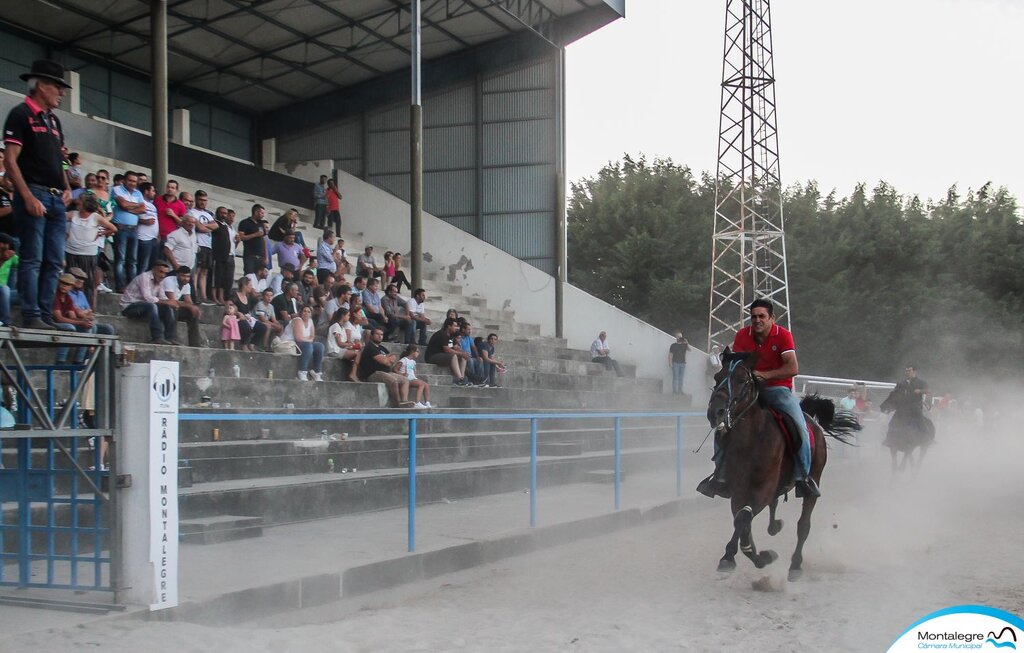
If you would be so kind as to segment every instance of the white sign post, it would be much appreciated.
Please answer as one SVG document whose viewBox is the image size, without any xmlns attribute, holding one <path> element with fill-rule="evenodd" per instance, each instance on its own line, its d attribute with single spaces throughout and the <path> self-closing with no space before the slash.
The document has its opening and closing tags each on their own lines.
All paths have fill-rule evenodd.
<svg viewBox="0 0 1024 653">
<path fill-rule="evenodd" d="M 178 606 L 177 580 L 178 560 L 178 438 L 179 362 L 152 361 L 150 365 L 149 470 L 148 476 L 150 517 L 150 561 L 153 566 L 154 601 L 149 605 L 152 611 Z"/>
<path fill-rule="evenodd" d="M 122 553 L 119 563 L 123 596 L 128 603 L 149 606 L 152 611 L 178 606 L 178 450 L 179 362 L 153 360 L 148 364 L 132 364 L 119 369 L 118 396 L 118 474 L 126 480 L 125 487 L 118 490 L 118 518 L 120 522 Z"/>
</svg>

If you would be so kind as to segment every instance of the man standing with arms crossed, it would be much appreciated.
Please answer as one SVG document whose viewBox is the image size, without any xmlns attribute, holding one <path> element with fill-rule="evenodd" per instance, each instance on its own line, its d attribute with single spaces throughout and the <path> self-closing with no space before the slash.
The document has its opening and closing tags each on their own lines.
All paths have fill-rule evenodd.
<svg viewBox="0 0 1024 653">
<path fill-rule="evenodd" d="M 753 371 L 753 376 L 761 385 L 760 398 L 769 407 L 788 416 L 791 423 L 799 431 L 800 445 L 794 460 L 794 479 L 797 497 L 809 496 L 820 497 L 820 490 L 810 474 L 811 459 L 810 446 L 810 437 L 803 412 L 793 391 L 793 379 L 798 373 L 798 364 L 793 336 L 791 332 L 775 323 L 773 303 L 768 300 L 758 299 L 751 303 L 749 310 L 751 326 L 737 331 L 732 347 L 735 352 L 758 352 L 758 358 Z M 697 491 L 713 498 L 725 486 L 720 463 L 721 457 L 716 450 L 716 471 L 698 484 Z"/>
<path fill-rule="evenodd" d="M 65 92 L 70 86 L 64 79 L 64 69 L 61 64 L 46 60 L 33 61 L 31 72 L 21 75 L 21 79 L 28 82 L 28 96 L 11 110 L 5 123 L 4 136 L 6 147 L 6 176 L 13 185 L 13 215 L 20 237 L 18 288 L 21 300 L 23 326 L 27 328 L 55 329 L 52 317 L 52 305 L 62 267 L 67 223 L 65 206 L 70 202 L 71 192 L 63 167 L 64 134 L 59 119 L 52 111 L 58 107 Z"/>
</svg>

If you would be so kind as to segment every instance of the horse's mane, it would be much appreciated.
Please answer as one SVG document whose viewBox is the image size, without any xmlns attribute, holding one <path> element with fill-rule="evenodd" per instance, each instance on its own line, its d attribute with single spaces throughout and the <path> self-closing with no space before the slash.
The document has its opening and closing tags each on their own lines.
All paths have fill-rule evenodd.
<svg viewBox="0 0 1024 653">
<path fill-rule="evenodd" d="M 835 404 L 830 400 L 815 393 L 807 396 L 801 400 L 800 405 L 803 411 L 817 420 L 826 435 L 834 438 L 845 444 L 852 444 L 851 439 L 854 433 L 861 430 L 862 426 L 854 415 L 848 411 L 836 410 Z"/>
</svg>

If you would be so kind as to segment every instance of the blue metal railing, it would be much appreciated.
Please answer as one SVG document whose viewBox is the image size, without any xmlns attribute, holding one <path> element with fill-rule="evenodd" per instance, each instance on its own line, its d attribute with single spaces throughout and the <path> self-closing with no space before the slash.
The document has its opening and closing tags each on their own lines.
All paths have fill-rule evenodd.
<svg viewBox="0 0 1024 653">
<path fill-rule="evenodd" d="M 33 459 L 33 438 L 21 437 L 16 440 L 16 465 L 0 472 L 0 502 L 12 506 L 15 519 L 9 524 L 0 509 L 0 586 L 33 587 L 80 590 L 111 590 L 109 574 L 111 558 L 104 545 L 111 529 L 103 524 L 106 517 L 102 498 L 89 493 L 80 481 L 77 470 L 70 466 L 60 466 L 54 439 L 48 437 L 39 460 Z M 42 372 L 45 384 L 43 395 L 45 409 L 51 420 L 55 419 L 59 411 L 56 400 L 58 374 L 67 373 L 67 393 L 72 395 L 80 382 L 81 365 L 24 365 L 24 372 Z M 76 460 L 87 450 L 74 435 L 78 424 L 78 405 L 72 409 L 66 447 L 69 455 Z M 93 471 L 88 472 L 95 486 L 108 474 L 101 469 L 98 442 L 91 452 Z M 17 422 L 30 426 L 36 423 L 26 400 L 18 402 Z M 18 385 L 28 394 L 31 380 L 19 371 L 16 376 Z M 4 543 L 12 534 L 16 540 L 14 545 Z M 13 563 L 13 574 L 5 573 L 9 563 Z M 39 508 L 33 519 L 33 507 Z M 42 565 L 37 571 L 33 564 Z"/>
<path fill-rule="evenodd" d="M 418 413 L 412 416 L 408 414 L 374 413 L 313 413 L 291 414 L 235 413 L 180 413 L 179 421 L 367 421 L 406 421 L 408 425 L 409 450 L 408 461 L 408 551 L 415 551 L 416 523 L 417 424 L 421 421 L 452 420 L 492 420 L 497 421 L 530 420 L 530 526 L 535 528 L 537 521 L 537 446 L 539 421 L 547 419 L 578 420 L 614 419 L 614 508 L 619 511 L 621 503 L 621 427 L 623 419 L 675 418 L 676 422 L 676 496 L 682 496 L 683 459 L 682 440 L 684 418 L 705 416 L 701 411 L 674 411 L 669 412 L 585 412 L 505 413 Z"/>
</svg>

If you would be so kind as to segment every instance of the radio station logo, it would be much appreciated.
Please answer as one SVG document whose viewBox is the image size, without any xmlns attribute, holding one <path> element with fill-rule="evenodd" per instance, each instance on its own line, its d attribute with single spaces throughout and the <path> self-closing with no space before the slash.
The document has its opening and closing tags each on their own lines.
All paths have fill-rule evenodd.
<svg viewBox="0 0 1024 653">
<path fill-rule="evenodd" d="M 158 401 L 162 404 L 167 404 L 175 394 L 177 387 L 173 372 L 169 368 L 161 367 L 154 373 L 152 388 Z"/>
</svg>

